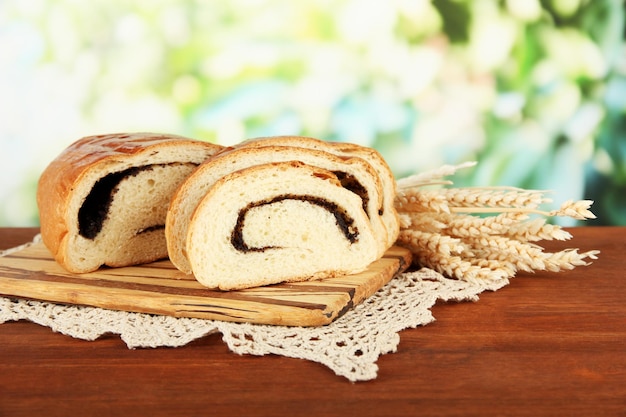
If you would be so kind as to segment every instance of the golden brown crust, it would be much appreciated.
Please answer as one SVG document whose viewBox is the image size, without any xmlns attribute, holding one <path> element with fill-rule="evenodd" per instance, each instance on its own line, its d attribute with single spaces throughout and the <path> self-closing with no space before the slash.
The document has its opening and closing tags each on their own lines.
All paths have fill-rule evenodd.
<svg viewBox="0 0 626 417">
<path fill-rule="evenodd" d="M 44 243 L 58 262 L 67 267 L 68 250 L 67 243 L 71 222 L 78 222 L 75 218 L 68 218 L 69 204 L 75 184 L 79 183 L 84 174 L 93 167 L 101 164 L 105 164 L 107 160 L 117 160 L 169 146 L 174 146 L 183 142 L 189 145 L 197 143 L 199 148 L 214 147 L 216 152 L 220 146 L 206 142 L 193 140 L 182 136 L 150 133 L 118 133 L 113 134 L 90 136 L 80 139 L 69 146 L 50 163 L 40 176 L 37 191 L 37 203 L 39 208 L 41 236 Z"/>
</svg>

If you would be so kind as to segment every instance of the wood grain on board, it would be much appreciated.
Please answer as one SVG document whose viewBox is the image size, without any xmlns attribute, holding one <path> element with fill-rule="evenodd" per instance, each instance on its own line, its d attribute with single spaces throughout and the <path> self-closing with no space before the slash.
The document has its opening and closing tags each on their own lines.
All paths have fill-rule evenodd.
<svg viewBox="0 0 626 417">
<path fill-rule="evenodd" d="M 228 292 L 207 289 L 197 282 L 193 276 L 184 274 L 176 269 L 167 259 L 139 266 L 119 268 L 103 268 L 92 273 L 80 274 L 69 273 L 54 261 L 46 247 L 39 242 L 0 258 L 0 294 L 66 304 L 86 305 L 116 310 L 229 321 L 277 325 L 316 326 L 328 324 L 374 293 L 400 272 L 406 269 L 411 263 L 411 253 L 402 247 L 391 247 L 384 256 L 362 273 L 315 281 L 288 283 Z"/>
</svg>

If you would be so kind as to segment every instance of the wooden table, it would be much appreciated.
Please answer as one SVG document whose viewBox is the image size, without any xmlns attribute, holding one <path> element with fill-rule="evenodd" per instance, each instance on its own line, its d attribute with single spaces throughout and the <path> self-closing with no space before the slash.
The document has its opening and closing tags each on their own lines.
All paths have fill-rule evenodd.
<svg viewBox="0 0 626 417">
<path fill-rule="evenodd" d="M 601 250 L 600 259 L 590 266 L 563 273 L 520 274 L 506 287 L 494 293 L 483 293 L 478 302 L 439 304 L 432 309 L 437 321 L 424 327 L 401 332 L 398 352 L 378 358 L 379 374 L 374 381 L 352 383 L 318 363 L 276 356 L 242 356 L 231 353 L 216 333 L 183 347 L 129 350 L 117 335 L 105 336 L 93 342 L 74 339 L 29 322 L 11 322 L 0 325 L 0 416 L 42 415 L 47 416 L 132 415 L 153 416 L 212 415 L 243 416 L 386 416 L 440 415 L 565 416 L 626 416 L 626 228 L 608 227 L 573 228 L 574 240 L 559 246 Z M 0 228 L 0 250 L 29 241 L 38 230 L 31 228 Z"/>
</svg>

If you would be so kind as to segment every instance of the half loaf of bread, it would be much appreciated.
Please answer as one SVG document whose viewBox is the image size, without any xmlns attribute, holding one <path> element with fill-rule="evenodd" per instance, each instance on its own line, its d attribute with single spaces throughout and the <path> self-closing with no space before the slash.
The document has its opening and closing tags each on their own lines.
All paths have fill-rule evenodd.
<svg viewBox="0 0 626 417">
<path fill-rule="evenodd" d="M 202 164 L 181 186 L 172 200 L 166 223 L 166 232 L 169 256 L 171 261 L 177 268 L 186 273 L 193 273 L 186 252 L 186 239 L 192 214 L 200 202 L 215 183 L 221 178 L 235 171 L 258 165 L 277 162 L 297 161 L 330 171 L 337 177 L 344 188 L 357 195 L 362 200 L 362 207 L 368 218 L 378 243 L 378 255 L 382 256 L 389 247 L 386 227 L 381 214 L 383 193 L 382 186 L 376 171 L 365 160 L 355 157 L 341 157 L 324 151 L 290 146 L 267 146 L 261 147 L 234 147 L 219 153 Z"/>
<path fill-rule="evenodd" d="M 206 287 L 231 290 L 285 282 L 318 279 L 363 271 L 368 265 L 379 257 L 380 245 L 359 196 L 343 186 L 339 178 L 331 171 L 295 161 L 253 165 L 222 176 L 210 187 L 196 208 L 190 220 L 186 240 L 186 252 L 194 277 Z M 199 185 L 202 181 L 202 176 L 188 179 Z"/>
<path fill-rule="evenodd" d="M 57 261 L 70 272 L 81 273 L 92 271 L 103 265 L 117 267 L 144 263 L 167 257 L 167 248 L 164 231 L 165 220 L 171 197 L 175 190 L 200 163 L 220 150 L 220 146 L 179 136 L 148 133 L 125 133 L 85 137 L 73 143 L 48 165 L 39 179 L 37 194 L 42 240 Z"/>
</svg>

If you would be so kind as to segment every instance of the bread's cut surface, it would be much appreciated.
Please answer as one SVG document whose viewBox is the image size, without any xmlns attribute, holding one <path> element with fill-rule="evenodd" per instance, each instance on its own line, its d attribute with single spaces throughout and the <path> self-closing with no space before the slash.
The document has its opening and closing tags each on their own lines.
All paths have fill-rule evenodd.
<svg viewBox="0 0 626 417">
<path fill-rule="evenodd" d="M 228 290 L 252 287 L 290 281 L 300 281 L 360 272 L 378 258 L 379 246 L 360 198 L 342 186 L 338 178 L 330 171 L 297 162 L 281 162 L 253 166 L 236 171 L 219 179 L 201 200 L 190 221 L 186 244 L 187 254 L 194 275 L 199 282 L 208 287 Z"/>
</svg>

